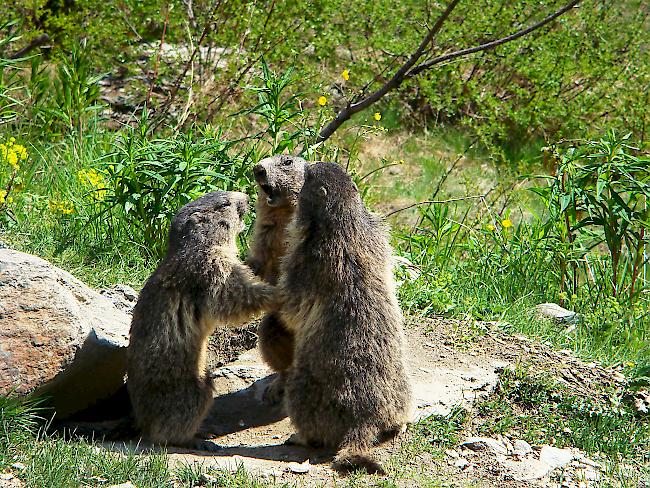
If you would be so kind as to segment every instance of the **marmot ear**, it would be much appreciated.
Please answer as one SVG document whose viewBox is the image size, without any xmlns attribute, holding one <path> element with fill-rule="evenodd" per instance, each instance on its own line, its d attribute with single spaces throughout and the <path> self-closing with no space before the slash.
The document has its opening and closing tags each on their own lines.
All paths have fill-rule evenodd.
<svg viewBox="0 0 650 488">
<path fill-rule="evenodd" d="M 359 190 L 356 184 L 356 183 L 353 182 L 353 187 L 356 192 L 359 193 Z"/>
<path fill-rule="evenodd" d="M 328 193 L 326 187 L 324 186 L 320 186 L 318 192 L 323 196 L 327 196 Z"/>
</svg>

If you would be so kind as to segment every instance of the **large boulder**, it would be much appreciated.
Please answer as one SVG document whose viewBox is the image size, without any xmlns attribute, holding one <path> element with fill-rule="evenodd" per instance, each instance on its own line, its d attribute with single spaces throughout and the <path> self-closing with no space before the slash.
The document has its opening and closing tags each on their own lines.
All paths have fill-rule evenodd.
<svg viewBox="0 0 650 488">
<path fill-rule="evenodd" d="M 126 368 L 126 351 L 130 321 L 130 315 L 68 273 L 37 257 L 10 249 L 0 249 L 0 373 L 0 395 L 30 394 L 49 398 L 49 404 L 56 409 L 57 418 L 64 418 L 111 395 L 123 385 Z"/>
</svg>

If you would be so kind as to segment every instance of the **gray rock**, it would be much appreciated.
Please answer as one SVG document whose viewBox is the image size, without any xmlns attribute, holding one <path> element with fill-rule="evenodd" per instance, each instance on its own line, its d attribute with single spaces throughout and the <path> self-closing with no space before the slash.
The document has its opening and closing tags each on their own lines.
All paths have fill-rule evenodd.
<svg viewBox="0 0 650 488">
<path fill-rule="evenodd" d="M 474 451 L 487 451 L 496 454 L 506 455 L 508 452 L 507 448 L 505 444 L 495 439 L 484 437 L 472 437 L 464 441 L 461 445 L 462 446 Z"/>
<path fill-rule="evenodd" d="M 562 449 L 546 445 L 542 447 L 539 460 L 549 465 L 553 469 L 564 466 L 571 462 L 575 457 L 574 453 L 568 449 Z"/>
<path fill-rule="evenodd" d="M 513 454 L 520 457 L 524 457 L 528 455 L 533 453 L 532 447 L 526 441 L 522 440 L 515 440 L 513 444 Z"/>
<path fill-rule="evenodd" d="M 112 302 L 114 306 L 125 313 L 132 314 L 133 308 L 137 302 L 138 294 L 132 287 L 122 284 L 117 284 L 98 292 Z"/>
<path fill-rule="evenodd" d="M 124 382 L 130 316 L 117 308 L 108 300 L 68 273 L 35 256 L 8 249 L 0 249 L 0 319 L 3 325 L 0 331 L 0 395 L 16 394 L 21 395 L 47 396 L 51 405 L 56 409 L 58 419 L 64 418 L 113 394 Z"/>
<path fill-rule="evenodd" d="M 575 324 L 579 319 L 579 315 L 572 311 L 566 309 L 554 303 L 544 303 L 536 306 L 536 312 L 539 317 L 552 320 L 559 323 Z"/>
</svg>

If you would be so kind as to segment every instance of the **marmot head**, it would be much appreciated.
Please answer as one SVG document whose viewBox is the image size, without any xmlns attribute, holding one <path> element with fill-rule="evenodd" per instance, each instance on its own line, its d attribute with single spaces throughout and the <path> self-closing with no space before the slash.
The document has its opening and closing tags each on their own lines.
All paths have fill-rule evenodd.
<svg viewBox="0 0 650 488">
<path fill-rule="evenodd" d="M 304 181 L 305 170 L 308 165 L 307 161 L 299 157 L 287 155 L 276 155 L 262 160 L 253 168 L 253 172 L 258 185 L 261 191 L 260 198 L 266 197 L 267 204 L 272 207 L 279 207 L 292 205 L 296 205 L 298 197 Z"/>
<path fill-rule="evenodd" d="M 352 179 L 341 166 L 335 163 L 320 162 L 310 165 L 305 172 L 305 179 L 299 201 L 299 214 L 302 221 L 319 222 L 325 224 L 333 224 L 337 226 L 358 218 L 367 213 L 360 196 L 358 189 Z"/>
<path fill-rule="evenodd" d="M 246 194 L 239 192 L 216 191 L 207 194 L 183 206 L 176 214 L 171 224 L 169 239 L 169 247 L 170 251 L 178 249 L 183 246 L 191 246 L 195 247 L 204 246 L 211 247 L 217 245 L 234 245 L 236 237 L 243 228 L 243 218 L 248 209 L 248 198 Z"/>
</svg>

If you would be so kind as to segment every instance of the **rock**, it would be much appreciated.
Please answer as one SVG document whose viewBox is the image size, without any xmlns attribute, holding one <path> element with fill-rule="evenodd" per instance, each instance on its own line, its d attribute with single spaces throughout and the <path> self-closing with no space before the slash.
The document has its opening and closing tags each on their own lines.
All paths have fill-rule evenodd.
<svg viewBox="0 0 650 488">
<path fill-rule="evenodd" d="M 18 462 L 16 462 L 11 465 L 12 469 L 13 468 L 20 471 L 23 471 L 27 469 L 27 467 L 24 463 Z"/>
<path fill-rule="evenodd" d="M 541 448 L 539 460 L 549 465 L 553 469 L 564 466 L 571 462 L 575 457 L 574 453 L 568 449 L 562 449 L 546 445 Z"/>
<path fill-rule="evenodd" d="M 58 419 L 62 419 L 116 392 L 123 385 L 130 320 L 129 315 L 118 309 L 108 300 L 68 273 L 35 256 L 12 250 L 0 249 L 0 319 L 2 326 L 0 333 L 0 395 L 19 394 L 45 395 L 56 410 Z"/>
<path fill-rule="evenodd" d="M 114 306 L 125 313 L 132 314 L 133 308 L 137 302 L 138 294 L 133 288 L 127 285 L 117 284 L 116 285 L 99 291 L 100 294 L 112 302 Z"/>
<path fill-rule="evenodd" d="M 464 441 L 461 445 L 462 446 L 474 451 L 488 451 L 492 453 L 497 454 L 506 455 L 508 452 L 507 447 L 501 442 L 497 440 L 491 438 L 481 437 L 473 437 Z"/>
<path fill-rule="evenodd" d="M 303 463 L 299 463 L 293 462 L 289 463 L 287 467 L 287 471 L 297 474 L 305 474 L 309 472 L 311 467 L 309 461 L 310 460 L 308 460 Z"/>
<path fill-rule="evenodd" d="M 522 440 L 515 440 L 513 444 L 513 454 L 520 457 L 524 457 L 528 455 L 533 453 L 533 449 L 526 441 Z"/>
<path fill-rule="evenodd" d="M 463 469 L 465 469 L 470 464 L 468 460 L 464 458 L 460 457 L 453 462 L 454 466 L 462 470 Z"/>
<path fill-rule="evenodd" d="M 553 320 L 558 323 L 567 323 L 571 324 L 577 322 L 579 318 L 579 315 L 572 311 L 566 309 L 554 303 L 544 303 L 536 306 L 536 312 L 539 317 Z"/>
<path fill-rule="evenodd" d="M 8 249 L 8 246 L 2 241 L 0 241 L 0 249 Z"/>
</svg>

